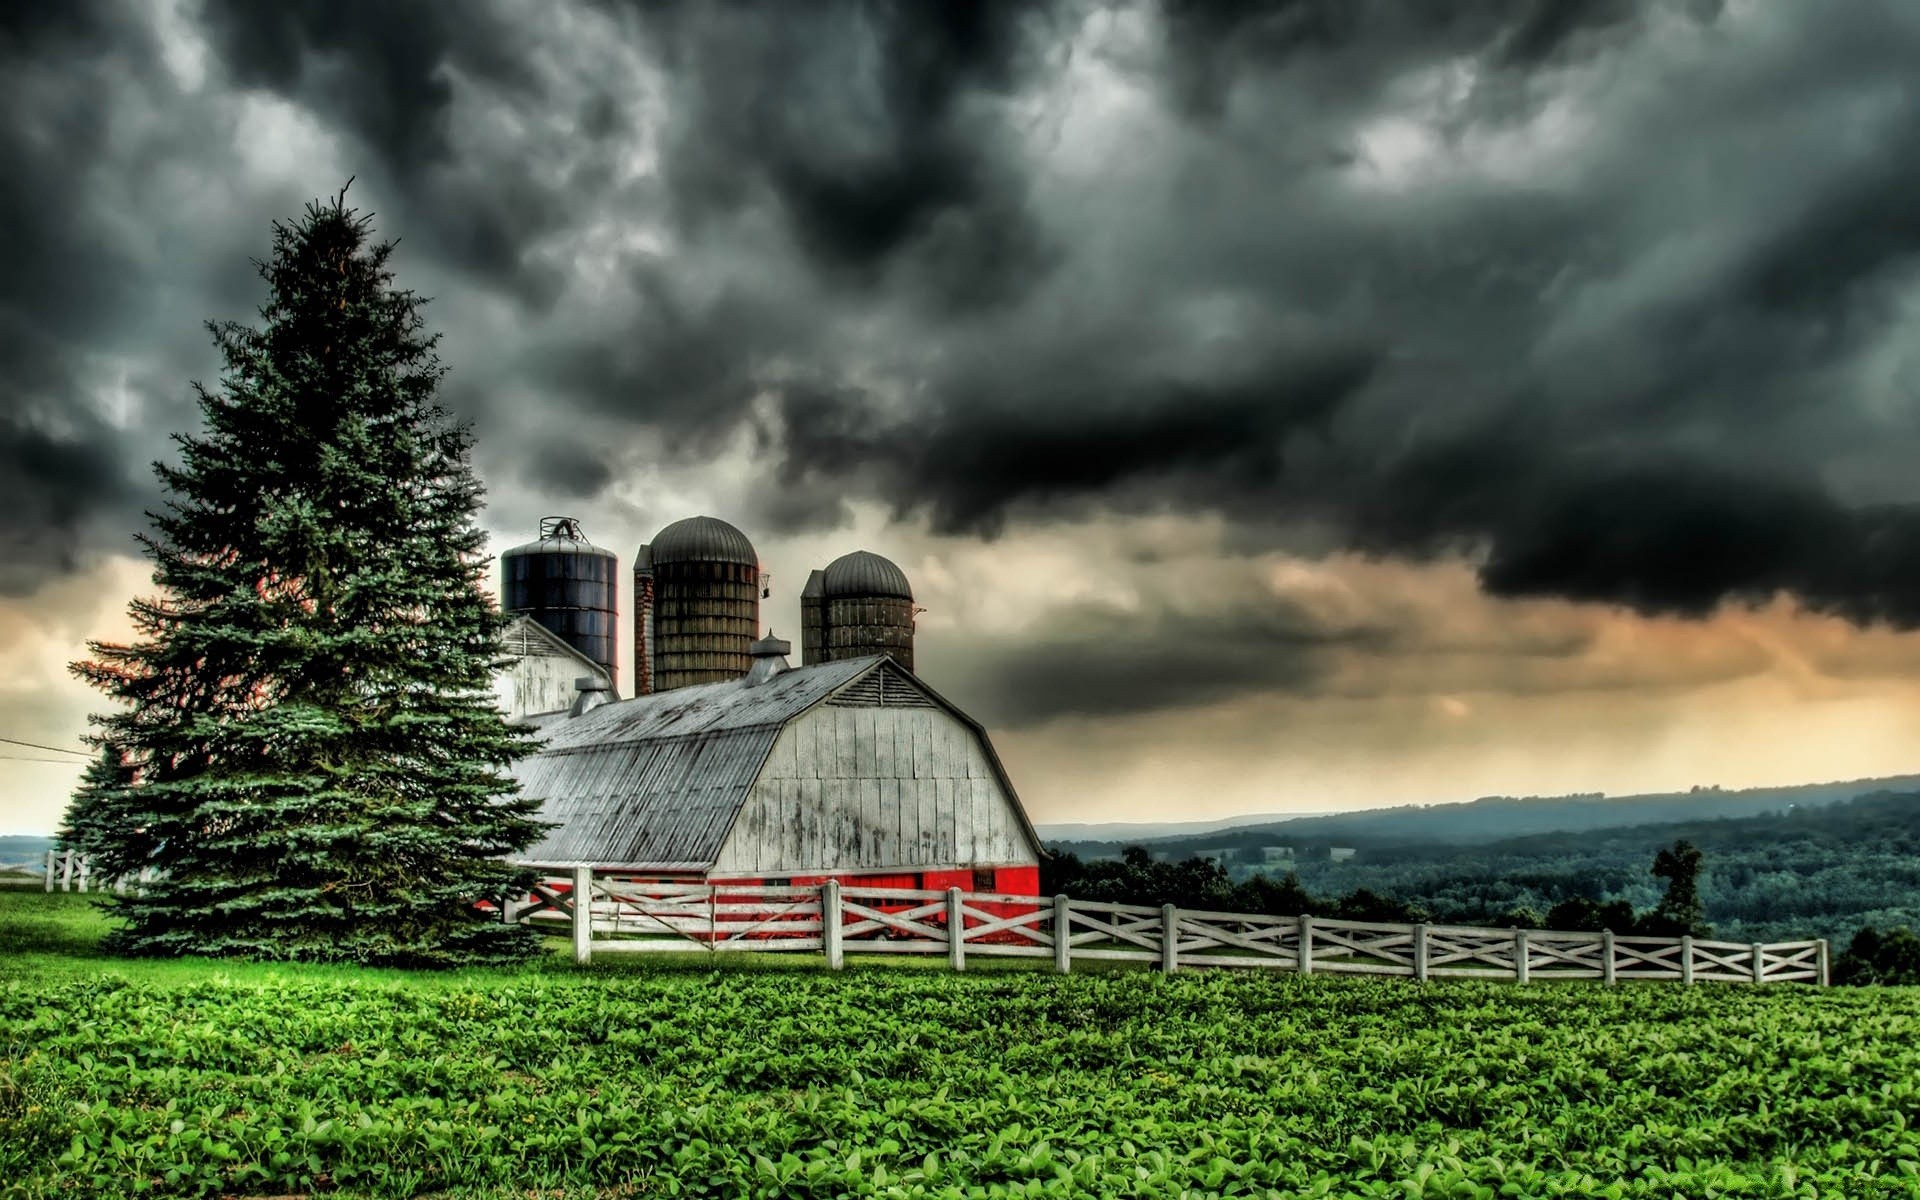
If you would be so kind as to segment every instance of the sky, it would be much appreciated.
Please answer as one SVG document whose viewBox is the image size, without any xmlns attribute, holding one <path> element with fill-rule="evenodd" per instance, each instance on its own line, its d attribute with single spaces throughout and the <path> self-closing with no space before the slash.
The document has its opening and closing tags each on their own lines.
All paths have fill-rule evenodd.
<svg viewBox="0 0 1920 1200">
<path fill-rule="evenodd" d="M 10 249 L 0 281 L 0 737 L 75 747 L 104 701 L 67 673 L 90 639 L 127 637 L 126 602 L 151 586 L 134 538 L 160 497 L 151 465 L 199 422 L 190 384 L 219 382 L 207 319 L 255 319 L 272 223 L 340 190 L 391 240 L 398 283 L 432 298 L 449 410 L 472 425 L 495 551 L 532 539 L 541 515 L 568 514 L 624 561 L 664 523 L 707 512 L 745 529 L 774 575 L 763 619 L 793 637 L 806 572 L 855 547 L 891 556 L 914 581 L 921 675 L 988 725 L 1036 821 L 1178 820 L 1519 794 L 1609 793 L 1858 778 L 1920 769 L 1920 6 L 1901 0 L 1822 5 L 1736 0 L 1090 0 L 781 4 L 486 0 L 460 6 L 330 0 L 28 0 L 0 11 L 0 221 Z M 0 745 L 0 833 L 53 829 L 78 771 Z"/>
</svg>

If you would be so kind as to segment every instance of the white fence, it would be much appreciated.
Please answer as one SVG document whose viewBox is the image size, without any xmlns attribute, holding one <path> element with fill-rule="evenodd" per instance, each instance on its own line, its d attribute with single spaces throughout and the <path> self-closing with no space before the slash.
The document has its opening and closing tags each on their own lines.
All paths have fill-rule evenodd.
<svg viewBox="0 0 1920 1200">
<path fill-rule="evenodd" d="M 829 881 L 817 886 L 672 885 L 631 881 L 575 866 L 567 876 L 545 878 L 526 899 L 507 904 L 504 919 L 565 926 L 571 931 L 576 962 L 587 963 L 598 953 L 685 951 L 819 952 L 837 970 L 849 953 L 945 954 L 956 971 L 972 956 L 1051 958 L 1055 970 L 1068 973 L 1075 961 L 1131 961 L 1153 964 L 1165 972 L 1204 967 L 1264 968 L 1298 972 L 1519 981 L 1574 979 L 1749 983 L 1828 983 L 1829 953 L 1825 939 L 1767 944 L 1590 933 L 1397 924 L 1186 910 L 992 893 L 861 887 Z"/>
<path fill-rule="evenodd" d="M 47 850 L 43 882 L 44 891 L 88 892 L 95 882 L 87 855 L 69 850 Z M 136 875 L 121 875 L 102 882 L 100 886 L 124 895 L 130 888 L 138 891 L 139 885 L 151 881 L 154 876 L 153 868 L 145 868 Z"/>
</svg>

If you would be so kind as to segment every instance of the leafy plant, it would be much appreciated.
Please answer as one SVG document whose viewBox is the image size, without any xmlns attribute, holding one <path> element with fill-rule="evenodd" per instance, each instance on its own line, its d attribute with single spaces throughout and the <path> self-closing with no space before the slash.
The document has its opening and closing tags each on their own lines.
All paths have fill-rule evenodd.
<svg viewBox="0 0 1920 1200">
<path fill-rule="evenodd" d="M 0 1195 L 503 1197 L 542 1188 L 589 1196 L 920 1197 L 1024 1196 L 1615 1197 L 1911 1197 L 1920 1191 L 1920 1002 L 1911 992 L 1807 987 L 1435 983 L 1221 971 L 1170 976 L 1128 970 L 1057 976 L 1026 960 L 1002 960 L 961 975 L 875 956 L 842 972 L 643 954 L 581 972 L 559 957 L 520 967 L 422 973 L 203 961 L 119 962 L 41 940 L 0 987 L 0 1026 L 17 1046 L 3 1065 L 54 1107 L 0 1106 Z M 0 929 L 68 898 L 0 895 Z"/>
</svg>

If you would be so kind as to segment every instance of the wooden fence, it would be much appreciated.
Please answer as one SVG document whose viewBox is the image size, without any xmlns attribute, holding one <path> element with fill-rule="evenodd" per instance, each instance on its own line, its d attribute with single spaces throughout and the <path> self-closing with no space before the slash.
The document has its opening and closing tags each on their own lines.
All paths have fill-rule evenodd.
<svg viewBox="0 0 1920 1200">
<path fill-rule="evenodd" d="M 95 882 L 88 856 L 69 849 L 47 851 L 43 879 L 43 889 L 48 892 L 88 892 Z M 134 874 L 125 874 L 103 881 L 100 886 L 123 895 L 130 889 L 139 890 L 140 885 L 152 881 L 155 873 L 151 867 Z"/>
<path fill-rule="evenodd" d="M 636 882 L 575 867 L 566 876 L 545 878 L 528 897 L 505 905 L 504 919 L 569 927 L 576 961 L 586 964 L 598 953 L 682 951 L 817 951 L 837 970 L 848 953 L 944 954 L 955 971 L 974 956 L 1051 958 L 1055 970 L 1068 973 L 1075 961 L 1129 961 L 1153 964 L 1165 972 L 1207 967 L 1265 968 L 1297 972 L 1528 981 L 1575 979 L 1750 983 L 1828 983 L 1829 953 L 1825 939 L 1769 944 L 1590 933 L 1379 923 L 1203 911 L 991 893 L 862 887 L 829 881 L 817 886 L 672 885 Z"/>
</svg>

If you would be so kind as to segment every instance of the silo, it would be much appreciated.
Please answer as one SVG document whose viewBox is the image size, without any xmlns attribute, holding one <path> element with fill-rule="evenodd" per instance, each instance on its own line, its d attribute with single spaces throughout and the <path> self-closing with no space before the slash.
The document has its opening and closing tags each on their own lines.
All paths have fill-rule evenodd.
<svg viewBox="0 0 1920 1200">
<path fill-rule="evenodd" d="M 617 555 L 593 545 L 586 540 L 576 520 L 570 517 L 546 517 L 540 521 L 539 540 L 509 549 L 501 555 L 502 606 L 507 615 L 526 614 L 616 678 L 615 651 L 617 632 Z"/>
<path fill-rule="evenodd" d="M 639 550 L 635 571 L 635 629 L 636 691 L 640 694 L 743 677 L 751 667 L 751 646 L 758 635 L 759 607 L 763 582 L 756 551 L 742 532 L 718 518 L 698 516 L 671 523 Z"/>
<path fill-rule="evenodd" d="M 885 653 L 909 671 L 913 670 L 914 606 L 910 584 L 901 569 L 885 557 L 866 551 L 854 551 L 831 562 L 820 579 L 822 612 L 821 661 L 836 661 Z"/>
<path fill-rule="evenodd" d="M 824 623 L 825 619 L 824 570 L 813 569 L 800 594 L 802 665 L 812 665 L 827 661 L 824 656 Z"/>
</svg>

